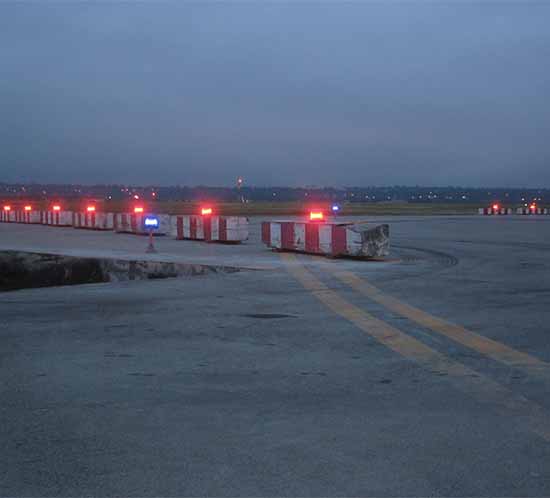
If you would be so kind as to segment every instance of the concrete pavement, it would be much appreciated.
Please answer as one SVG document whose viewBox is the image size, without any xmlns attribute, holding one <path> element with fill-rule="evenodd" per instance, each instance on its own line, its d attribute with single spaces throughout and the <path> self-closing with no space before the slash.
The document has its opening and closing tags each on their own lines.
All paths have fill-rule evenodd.
<svg viewBox="0 0 550 498">
<path fill-rule="evenodd" d="M 550 284 L 549 275 L 550 219 L 433 217 L 391 219 L 393 261 L 374 263 L 264 253 L 267 262 L 278 271 L 244 272 L 176 280 L 129 282 L 19 291 L 0 294 L 1 362 L 0 495 L 60 496 L 81 494 L 257 496 L 277 495 L 478 496 L 546 496 L 550 490 L 549 362 Z M 254 239 L 245 251 L 248 262 L 258 250 Z M 221 253 L 228 246 L 207 246 Z"/>
</svg>

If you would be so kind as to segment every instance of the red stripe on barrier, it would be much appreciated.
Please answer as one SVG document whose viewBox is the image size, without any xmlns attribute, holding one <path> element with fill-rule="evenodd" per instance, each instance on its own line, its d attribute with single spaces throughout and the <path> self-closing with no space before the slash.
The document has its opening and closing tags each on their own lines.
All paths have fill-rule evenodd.
<svg viewBox="0 0 550 498">
<path fill-rule="evenodd" d="M 130 214 L 130 219 L 131 231 L 133 232 L 137 232 L 137 215 L 133 214 Z"/>
<path fill-rule="evenodd" d="M 314 223 L 305 223 L 305 252 L 311 252 L 315 253 L 319 252 L 319 225 Z"/>
<path fill-rule="evenodd" d="M 261 231 L 262 229 L 262 242 L 268 246 L 272 245 L 271 244 L 271 223 L 269 222 L 262 222 Z"/>
<path fill-rule="evenodd" d="M 346 232 L 345 228 L 341 226 L 333 225 L 332 228 L 332 254 L 334 255 L 345 254 L 347 249 L 347 245 Z"/>
<path fill-rule="evenodd" d="M 203 217 L 203 221 L 204 237 L 205 241 L 211 241 L 212 239 L 211 218 L 212 217 L 206 216 L 208 217 Z"/>
<path fill-rule="evenodd" d="M 196 218 L 192 216 L 191 218 L 190 216 L 190 238 L 192 239 L 196 239 L 197 237 L 197 222 Z"/>
<path fill-rule="evenodd" d="M 60 224 L 60 214 L 59 212 L 55 212 L 55 224 L 58 225 Z"/>
<path fill-rule="evenodd" d="M 91 226 L 92 228 L 96 228 L 96 215 L 95 213 L 91 213 Z"/>
<path fill-rule="evenodd" d="M 178 215 L 176 224 L 177 226 L 177 230 L 176 237 L 179 241 L 180 240 L 184 238 L 183 227 L 183 217 L 179 216 Z"/>
<path fill-rule="evenodd" d="M 281 224 L 281 248 L 285 249 L 294 250 L 294 222 L 285 222 Z"/>
<path fill-rule="evenodd" d="M 218 230 L 219 230 L 218 236 L 220 241 L 227 241 L 227 220 L 224 218 L 218 218 L 219 220 Z"/>
</svg>

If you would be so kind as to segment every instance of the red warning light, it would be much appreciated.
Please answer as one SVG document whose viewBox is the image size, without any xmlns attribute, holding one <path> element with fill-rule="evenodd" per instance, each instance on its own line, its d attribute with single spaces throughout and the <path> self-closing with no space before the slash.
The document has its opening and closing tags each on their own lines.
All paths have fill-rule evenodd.
<svg viewBox="0 0 550 498">
<path fill-rule="evenodd" d="M 311 211 L 309 217 L 310 217 L 310 221 L 322 221 L 324 218 L 324 213 L 321 211 Z"/>
<path fill-rule="evenodd" d="M 530 206 L 530 208 L 532 211 L 536 210 L 536 204 L 534 203 L 533 202 Z"/>
<path fill-rule="evenodd" d="M 96 209 L 95 206 L 88 206 L 87 208 L 87 212 L 95 212 Z"/>
<path fill-rule="evenodd" d="M 7 205 L 6 205 L 3 207 L 4 211 L 11 211 L 11 206 Z"/>
<path fill-rule="evenodd" d="M 499 205 L 497 204 L 493 204 L 492 209 L 496 211 L 499 210 Z"/>
<path fill-rule="evenodd" d="M 26 205 L 25 207 L 24 205 L 24 211 L 28 212 L 32 210 L 32 207 L 30 205 Z"/>
<path fill-rule="evenodd" d="M 134 209 L 134 213 L 143 213 L 144 211 L 143 207 L 135 207 Z"/>
<path fill-rule="evenodd" d="M 213 211 L 212 212 L 212 208 L 208 207 L 209 208 L 202 208 L 201 211 L 201 215 L 211 215 Z"/>
<path fill-rule="evenodd" d="M 53 211 L 60 211 L 61 209 L 62 208 L 58 205 L 54 205 L 53 207 Z"/>
</svg>

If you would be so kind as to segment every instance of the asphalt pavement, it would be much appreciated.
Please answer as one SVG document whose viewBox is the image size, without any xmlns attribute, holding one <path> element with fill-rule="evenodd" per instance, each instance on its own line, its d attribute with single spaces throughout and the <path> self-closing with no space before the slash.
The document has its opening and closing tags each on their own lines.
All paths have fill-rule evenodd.
<svg viewBox="0 0 550 498">
<path fill-rule="evenodd" d="M 241 265 L 244 271 L 176 279 L 125 282 L 23 290 L 0 294 L 0 496 L 124 496 L 549 496 L 550 487 L 550 217 L 398 217 L 374 219 L 391 223 L 392 255 L 383 263 L 272 253 L 259 243 L 259 219 L 252 219 L 250 243 L 240 247 L 158 239 L 159 257 L 206 264 L 212 261 Z M 145 238 L 77 230 L 0 224 L 0 247 L 86 255 L 103 254 L 131 257 L 146 247 Z"/>
</svg>

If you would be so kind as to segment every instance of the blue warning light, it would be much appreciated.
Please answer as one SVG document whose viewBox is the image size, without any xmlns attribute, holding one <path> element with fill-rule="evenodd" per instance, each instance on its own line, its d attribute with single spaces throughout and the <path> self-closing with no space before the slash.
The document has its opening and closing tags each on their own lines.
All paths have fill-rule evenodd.
<svg viewBox="0 0 550 498">
<path fill-rule="evenodd" d="M 146 216 L 143 221 L 144 228 L 149 230 L 153 230 L 158 229 L 160 225 L 158 217 L 148 216 Z"/>
<path fill-rule="evenodd" d="M 331 208 L 332 210 L 332 212 L 336 213 L 340 211 L 340 206 L 337 204 L 333 204 Z"/>
</svg>

